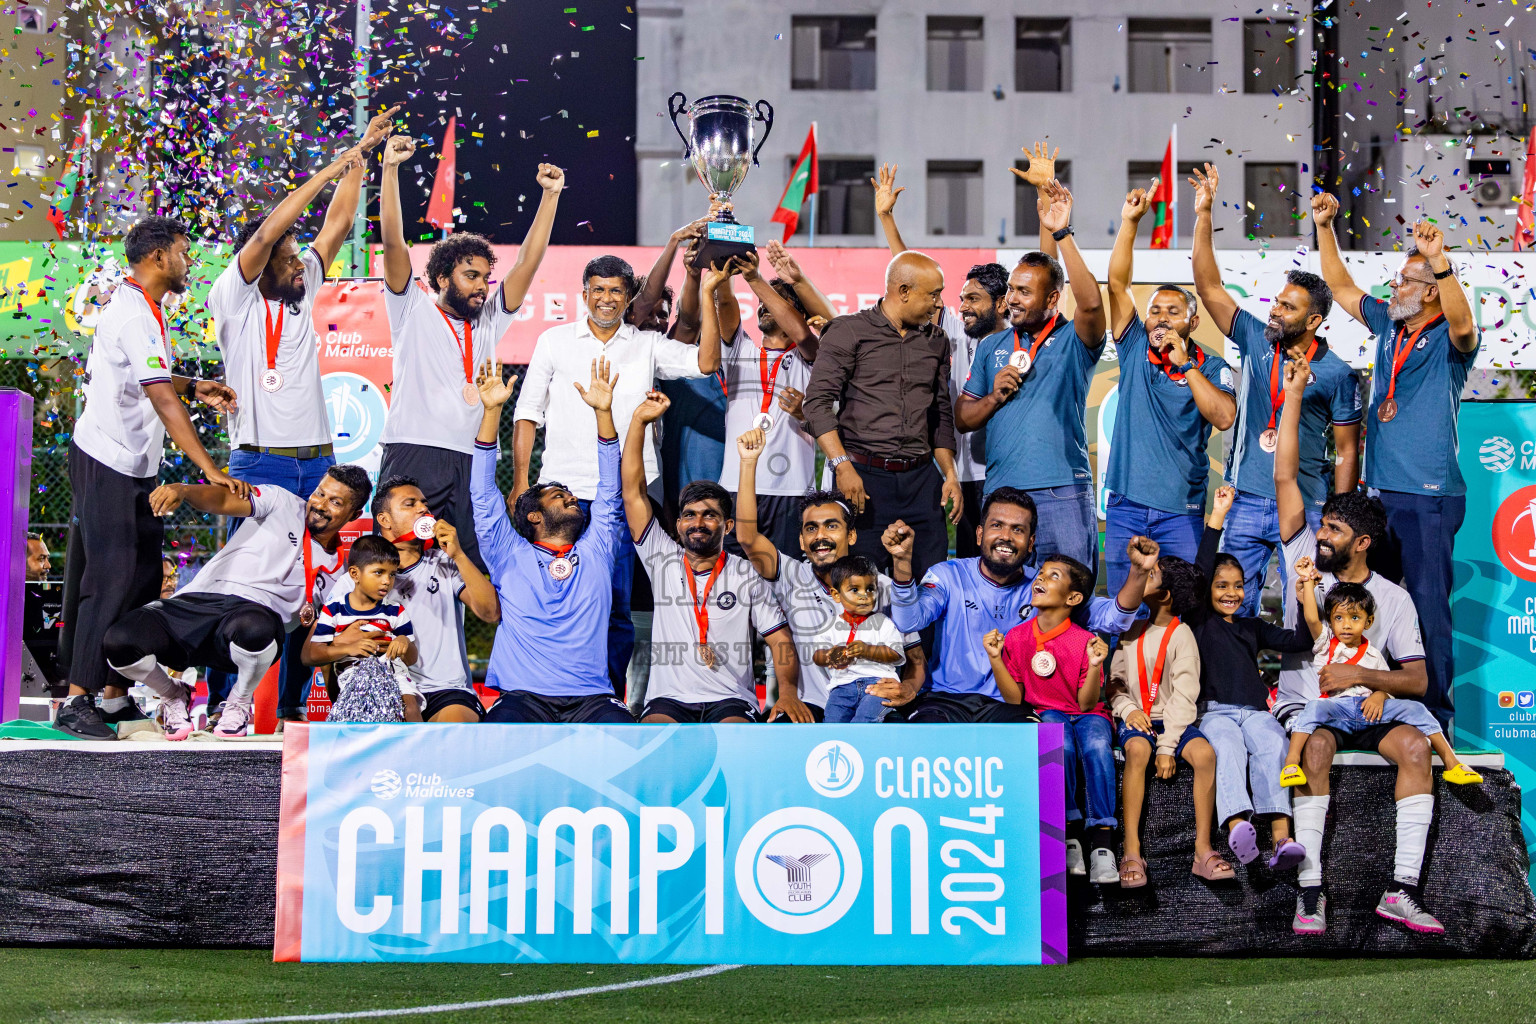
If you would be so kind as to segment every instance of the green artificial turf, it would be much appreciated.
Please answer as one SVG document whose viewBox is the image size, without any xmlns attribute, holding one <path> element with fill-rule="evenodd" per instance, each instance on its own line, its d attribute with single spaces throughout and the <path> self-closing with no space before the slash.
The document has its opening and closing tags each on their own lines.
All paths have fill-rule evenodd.
<svg viewBox="0 0 1536 1024">
<path fill-rule="evenodd" d="M 1085 959 L 1061 968 L 748 967 L 674 984 L 522 1005 L 374 1018 L 414 1022 L 558 1021 L 562 1024 L 648 1022 L 921 1022 L 1103 1021 L 1115 1024 L 1165 1024 L 1177 1021 L 1347 1021 L 1356 1024 L 1466 1021 L 1477 1024 L 1536 1019 L 1536 965 L 1512 962 L 1428 960 L 1307 960 Z M 476 1001 L 608 984 L 690 970 L 665 966 L 322 965 L 273 964 L 264 952 L 193 950 L 32 950 L 0 949 L 0 1021 L 57 1024 L 124 1022 L 137 1024 L 360 1011 Z"/>
</svg>

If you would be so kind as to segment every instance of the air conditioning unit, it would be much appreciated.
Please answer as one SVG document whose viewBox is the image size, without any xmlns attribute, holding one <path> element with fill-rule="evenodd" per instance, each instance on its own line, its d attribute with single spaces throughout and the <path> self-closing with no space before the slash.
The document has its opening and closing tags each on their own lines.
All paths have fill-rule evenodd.
<svg viewBox="0 0 1536 1024">
<path fill-rule="evenodd" d="M 1469 189 L 1473 201 L 1481 207 L 1503 207 L 1513 204 L 1519 195 L 1521 183 L 1514 177 L 1512 161 L 1508 159 L 1473 158 L 1467 161 L 1467 170 Z"/>
</svg>

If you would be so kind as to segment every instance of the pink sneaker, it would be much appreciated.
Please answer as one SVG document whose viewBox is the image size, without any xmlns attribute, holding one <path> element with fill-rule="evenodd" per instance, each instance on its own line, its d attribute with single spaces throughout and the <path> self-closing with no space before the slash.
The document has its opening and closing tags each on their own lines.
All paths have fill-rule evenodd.
<svg viewBox="0 0 1536 1024">
<path fill-rule="evenodd" d="M 242 737 L 246 735 L 253 716 L 254 708 L 253 703 L 237 703 L 232 700 L 226 702 L 218 722 L 213 731 L 215 737 L 226 738 Z"/>
<path fill-rule="evenodd" d="M 160 708 L 160 723 L 167 739 L 171 741 L 182 741 L 187 739 L 194 730 L 189 713 L 190 688 L 183 686 L 178 688 L 178 695 L 173 698 L 163 698 Z"/>
</svg>

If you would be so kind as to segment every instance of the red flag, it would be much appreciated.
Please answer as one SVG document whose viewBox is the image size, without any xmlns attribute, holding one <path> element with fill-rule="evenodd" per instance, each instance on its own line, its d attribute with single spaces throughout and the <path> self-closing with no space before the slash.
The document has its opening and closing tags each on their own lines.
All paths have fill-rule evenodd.
<svg viewBox="0 0 1536 1024">
<path fill-rule="evenodd" d="M 451 116 L 447 128 L 425 219 L 429 223 L 446 232 L 451 232 L 452 226 L 456 165 L 455 135 L 456 117 Z"/>
<path fill-rule="evenodd" d="M 1152 249 L 1167 249 L 1171 247 L 1173 230 L 1172 219 L 1172 208 L 1174 201 L 1174 161 L 1173 142 L 1171 137 L 1161 166 L 1159 187 L 1151 199 L 1155 218 L 1151 244 Z"/>
<path fill-rule="evenodd" d="M 1517 219 L 1514 240 L 1514 249 L 1518 251 L 1536 247 L 1536 224 L 1533 224 L 1533 202 L 1536 202 L 1536 131 L 1531 131 L 1528 137 L 1524 166 L 1524 178 L 1517 210 Z"/>
<path fill-rule="evenodd" d="M 807 198 L 818 191 L 819 185 L 816 133 L 814 121 L 780 200 L 770 219 L 785 224 L 783 242 L 787 243 L 796 229 Z"/>
</svg>

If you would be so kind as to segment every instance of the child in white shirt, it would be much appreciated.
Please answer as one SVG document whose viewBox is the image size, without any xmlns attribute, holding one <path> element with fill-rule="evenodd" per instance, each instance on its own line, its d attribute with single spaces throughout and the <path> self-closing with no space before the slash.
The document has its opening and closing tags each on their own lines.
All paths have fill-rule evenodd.
<svg viewBox="0 0 1536 1024">
<path fill-rule="evenodd" d="M 879 596 L 878 568 L 865 556 L 848 555 L 834 563 L 827 572 L 835 600 L 845 610 L 826 638 L 834 642 L 813 655 L 814 664 L 831 669 L 824 721 L 830 723 L 867 723 L 883 721 L 889 710 L 882 698 L 868 694 L 865 689 L 882 678 L 893 677 L 905 660 L 903 636 L 888 616 L 876 611 Z"/>
</svg>

